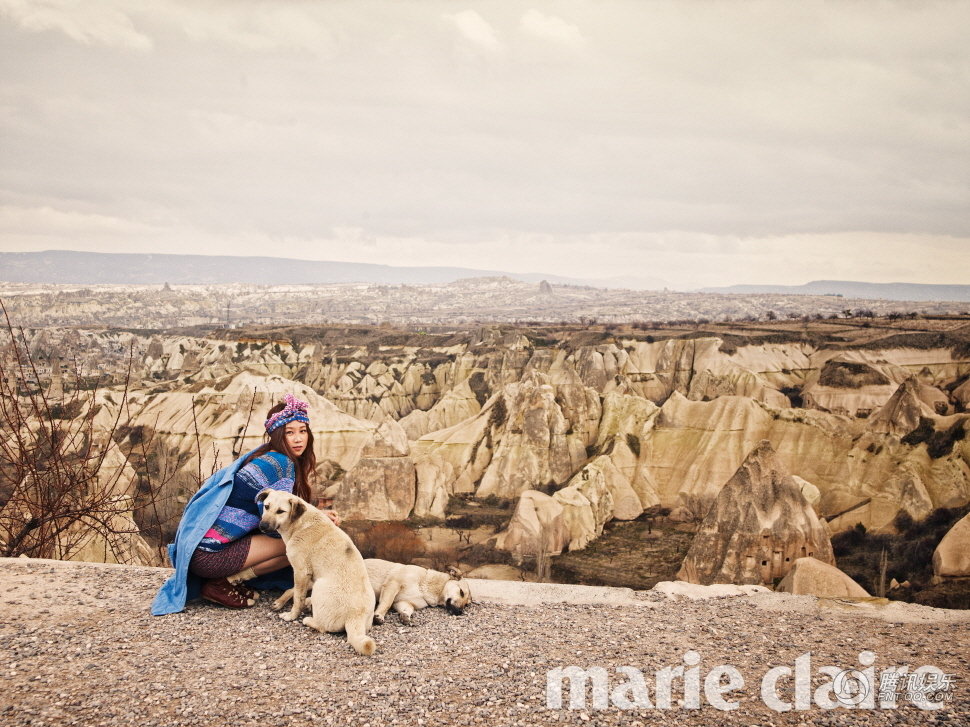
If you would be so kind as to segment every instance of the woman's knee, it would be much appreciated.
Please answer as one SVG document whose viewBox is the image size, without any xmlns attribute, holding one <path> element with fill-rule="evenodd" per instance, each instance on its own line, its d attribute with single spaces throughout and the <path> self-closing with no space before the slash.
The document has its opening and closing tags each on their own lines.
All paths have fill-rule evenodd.
<svg viewBox="0 0 970 727">
<path fill-rule="evenodd" d="M 256 535 L 253 536 L 248 555 L 246 565 L 248 566 L 274 559 L 281 558 L 285 561 L 285 545 L 281 539 L 273 538 L 268 536 Z"/>
</svg>

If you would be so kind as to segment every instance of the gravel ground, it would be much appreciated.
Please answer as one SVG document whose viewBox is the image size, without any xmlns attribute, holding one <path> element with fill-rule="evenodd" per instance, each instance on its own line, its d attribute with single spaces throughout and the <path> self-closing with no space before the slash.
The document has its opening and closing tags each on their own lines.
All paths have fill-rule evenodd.
<svg viewBox="0 0 970 727">
<path fill-rule="evenodd" d="M 341 635 L 319 635 L 301 625 L 282 622 L 269 609 L 267 595 L 252 610 L 232 611 L 201 602 L 191 603 L 184 613 L 158 618 L 147 613 L 154 594 L 169 570 L 0 558 L 0 725 L 190 725 L 217 724 L 274 726 L 301 723 L 353 725 L 674 724 L 803 725 L 970 724 L 970 622 L 963 620 L 892 623 L 837 610 L 765 609 L 745 597 L 698 601 L 637 593 L 644 606 L 546 605 L 535 607 L 474 603 L 461 618 L 439 609 L 421 610 L 413 628 L 391 621 L 372 630 L 379 650 L 372 658 L 355 655 Z M 923 711 L 905 702 L 897 710 L 820 709 L 781 713 L 769 710 L 760 699 L 760 677 L 773 665 L 793 665 L 796 656 L 811 651 L 813 668 L 825 664 L 856 668 L 858 653 L 867 649 L 877 654 L 876 666 L 933 664 L 957 676 L 951 702 L 941 711 Z M 701 655 L 701 679 L 712 666 L 730 663 L 742 673 L 746 686 L 729 696 L 741 701 L 737 711 L 718 711 L 702 699 L 701 709 L 640 710 L 548 709 L 546 703 L 546 671 L 559 666 L 606 667 L 613 686 L 627 682 L 613 668 L 630 665 L 644 671 L 652 699 L 656 669 L 683 664 L 683 654 L 692 648 Z M 781 697 L 789 699 L 790 683 L 782 682 Z"/>
</svg>

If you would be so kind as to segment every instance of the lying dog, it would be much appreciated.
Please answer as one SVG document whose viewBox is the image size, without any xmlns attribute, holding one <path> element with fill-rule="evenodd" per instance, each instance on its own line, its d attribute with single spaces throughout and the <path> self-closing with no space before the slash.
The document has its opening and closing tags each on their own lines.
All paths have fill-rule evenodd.
<svg viewBox="0 0 970 727">
<path fill-rule="evenodd" d="M 458 570 L 451 568 L 448 573 L 423 568 L 419 566 L 401 564 L 379 559 L 366 559 L 364 563 L 372 586 L 379 599 L 374 615 L 374 622 L 379 624 L 384 622 L 387 611 L 393 606 L 403 624 L 412 626 L 414 610 L 429 606 L 443 606 L 453 615 L 461 615 L 464 609 L 471 601 L 471 591 Z"/>
<path fill-rule="evenodd" d="M 279 615 L 283 620 L 292 621 L 301 614 L 308 590 L 313 586 L 310 601 L 312 615 L 303 619 L 303 623 L 321 632 L 346 631 L 348 641 L 359 654 L 372 655 L 377 645 L 367 634 L 372 624 L 375 598 L 362 557 L 348 535 L 334 524 L 326 514 L 293 494 L 265 488 L 257 496 L 257 501 L 263 503 L 263 512 L 259 528 L 264 531 L 279 531 L 286 546 L 286 554 L 294 573 L 294 588 L 287 591 L 272 605 L 274 609 L 282 608 L 292 597 L 293 605 L 289 612 Z"/>
</svg>

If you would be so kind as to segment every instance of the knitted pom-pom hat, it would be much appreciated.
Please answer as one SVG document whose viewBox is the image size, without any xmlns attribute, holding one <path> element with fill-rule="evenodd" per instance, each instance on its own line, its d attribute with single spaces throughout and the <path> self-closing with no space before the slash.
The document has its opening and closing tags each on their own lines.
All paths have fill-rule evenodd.
<svg viewBox="0 0 970 727">
<path fill-rule="evenodd" d="M 286 394 L 284 398 L 285 405 L 284 409 L 276 413 L 266 420 L 265 427 L 267 433 L 271 433 L 278 428 L 285 425 L 290 422 L 295 421 L 303 422 L 309 424 L 308 408 L 309 406 L 307 402 L 301 400 L 290 394 Z"/>
</svg>

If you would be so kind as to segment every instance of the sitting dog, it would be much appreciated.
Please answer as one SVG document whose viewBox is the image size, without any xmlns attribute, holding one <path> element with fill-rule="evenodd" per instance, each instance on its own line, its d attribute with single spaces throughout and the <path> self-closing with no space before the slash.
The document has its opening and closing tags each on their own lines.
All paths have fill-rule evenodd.
<svg viewBox="0 0 970 727">
<path fill-rule="evenodd" d="M 372 624 L 375 597 L 362 557 L 348 535 L 334 524 L 325 513 L 291 493 L 264 488 L 257 496 L 257 501 L 263 503 L 263 512 L 260 524 L 261 531 L 279 531 L 285 544 L 286 554 L 294 573 L 294 588 L 287 591 L 273 604 L 273 609 L 279 609 L 292 598 L 293 604 L 289 612 L 279 615 L 283 620 L 292 621 L 301 614 L 308 590 L 313 586 L 310 601 L 312 615 L 303 619 L 303 623 L 321 632 L 346 631 L 348 641 L 359 654 L 370 655 L 376 651 L 376 643 L 367 634 Z"/>
<path fill-rule="evenodd" d="M 412 626 L 414 610 L 429 606 L 444 606 L 451 614 L 461 615 L 464 609 L 471 601 L 471 591 L 459 570 L 452 568 L 446 573 L 411 565 L 401 564 L 379 559 L 366 559 L 364 563 L 372 586 L 379 599 L 374 615 L 374 623 L 382 624 L 388 610 L 393 606 L 403 624 Z"/>
</svg>

